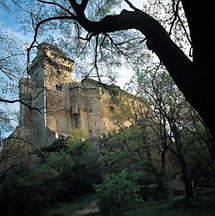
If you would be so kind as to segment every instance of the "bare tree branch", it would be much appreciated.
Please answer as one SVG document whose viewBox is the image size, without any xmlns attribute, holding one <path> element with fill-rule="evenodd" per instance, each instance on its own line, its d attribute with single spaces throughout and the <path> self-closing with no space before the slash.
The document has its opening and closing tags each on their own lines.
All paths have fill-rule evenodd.
<svg viewBox="0 0 215 216">
<path fill-rule="evenodd" d="M 17 103 L 18 102 L 24 105 L 30 109 L 31 110 L 35 110 L 41 113 L 41 114 L 44 113 L 40 110 L 43 109 L 43 107 L 39 108 L 35 107 L 33 107 L 25 102 L 24 103 L 23 99 L 17 99 L 13 100 L 5 99 L 0 97 L 0 102 L 12 104 L 13 103 Z"/>
<path fill-rule="evenodd" d="M 55 2 L 53 2 L 42 0 L 37 0 L 38 2 L 47 4 L 54 5 L 60 8 L 65 11 L 72 16 L 74 16 L 74 15 L 71 11 L 59 4 Z"/>
<path fill-rule="evenodd" d="M 131 8 L 135 11 L 141 11 L 133 5 L 129 0 L 124 0 L 129 6 Z"/>
</svg>

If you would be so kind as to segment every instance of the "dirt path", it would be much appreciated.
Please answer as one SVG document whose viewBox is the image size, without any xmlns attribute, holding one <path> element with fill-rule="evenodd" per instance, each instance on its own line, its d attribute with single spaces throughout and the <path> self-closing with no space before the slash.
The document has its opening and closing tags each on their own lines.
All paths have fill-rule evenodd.
<svg viewBox="0 0 215 216">
<path fill-rule="evenodd" d="M 85 215 L 91 213 L 99 212 L 98 204 L 98 200 L 94 200 L 92 201 L 84 208 L 80 210 L 75 211 L 71 216 L 80 216 Z"/>
</svg>

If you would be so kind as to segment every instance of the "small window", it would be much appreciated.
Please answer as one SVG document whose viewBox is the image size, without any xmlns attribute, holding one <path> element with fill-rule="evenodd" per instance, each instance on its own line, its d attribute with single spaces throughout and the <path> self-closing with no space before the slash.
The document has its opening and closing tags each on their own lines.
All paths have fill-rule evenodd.
<svg viewBox="0 0 215 216">
<path fill-rule="evenodd" d="M 60 84 L 56 84 L 56 90 L 58 91 L 62 91 L 62 85 Z"/>
<path fill-rule="evenodd" d="M 114 106 L 109 106 L 109 110 L 110 112 L 114 112 Z"/>
<path fill-rule="evenodd" d="M 90 128 L 89 132 L 90 138 L 92 135 L 92 130 Z"/>
<path fill-rule="evenodd" d="M 90 108 L 88 110 L 91 114 L 93 110 Z"/>
</svg>

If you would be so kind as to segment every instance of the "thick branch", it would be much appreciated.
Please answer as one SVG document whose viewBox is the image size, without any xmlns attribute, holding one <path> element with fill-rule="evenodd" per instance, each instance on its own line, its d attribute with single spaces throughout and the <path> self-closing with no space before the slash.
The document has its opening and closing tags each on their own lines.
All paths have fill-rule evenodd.
<svg viewBox="0 0 215 216">
<path fill-rule="evenodd" d="M 131 11 L 123 10 L 119 15 L 107 16 L 100 21 L 96 22 L 88 20 L 83 14 L 77 15 L 77 20 L 82 27 L 89 32 L 96 34 L 107 32 L 113 32 L 121 30 L 134 29 L 138 30 L 146 36 L 147 40 L 147 44 L 150 49 L 155 52 L 170 73 L 180 89 L 187 93 L 187 89 L 189 86 L 192 79 L 190 79 L 192 71 L 191 69 L 192 63 L 179 47 L 171 40 L 168 34 L 164 28 L 154 19 L 152 17 L 141 11 Z"/>
<path fill-rule="evenodd" d="M 129 6 L 131 8 L 135 11 L 139 11 L 139 9 L 134 6 L 129 0 L 124 0 Z"/>
<path fill-rule="evenodd" d="M 89 0 L 82 0 L 80 4 L 77 3 L 76 0 L 69 0 L 69 2 L 72 8 L 73 8 L 77 15 L 81 15 L 85 13 L 84 12 L 87 6 Z"/>
<path fill-rule="evenodd" d="M 81 5 L 82 10 L 84 11 L 86 8 L 89 0 L 82 0 Z"/>
</svg>

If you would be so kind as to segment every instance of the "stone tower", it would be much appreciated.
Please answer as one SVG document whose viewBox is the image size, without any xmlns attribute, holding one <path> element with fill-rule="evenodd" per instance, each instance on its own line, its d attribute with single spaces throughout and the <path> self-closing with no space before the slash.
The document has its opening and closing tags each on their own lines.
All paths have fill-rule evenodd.
<svg viewBox="0 0 215 216">
<path fill-rule="evenodd" d="M 67 133 L 69 134 L 71 126 L 70 116 L 69 93 L 69 83 L 71 83 L 71 74 L 73 65 L 73 61 L 64 53 L 59 49 L 54 46 L 47 43 L 42 43 L 39 48 L 36 56 L 29 69 L 30 78 L 22 78 L 19 83 L 20 93 L 20 99 L 25 103 L 29 105 L 29 107 L 21 104 L 20 109 L 20 125 L 25 136 L 30 137 L 30 141 L 35 144 L 40 143 L 51 143 L 58 135 Z"/>
</svg>

